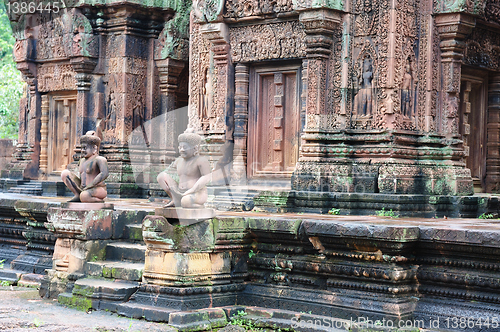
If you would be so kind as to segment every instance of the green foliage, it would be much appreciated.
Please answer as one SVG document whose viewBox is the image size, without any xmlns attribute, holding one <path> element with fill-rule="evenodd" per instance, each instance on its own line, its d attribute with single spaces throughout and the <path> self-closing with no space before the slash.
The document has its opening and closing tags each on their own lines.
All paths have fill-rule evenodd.
<svg viewBox="0 0 500 332">
<path fill-rule="evenodd" d="M 495 219 L 495 216 L 492 214 L 488 214 L 484 213 L 482 214 L 477 218 L 480 219 Z"/>
<path fill-rule="evenodd" d="M 231 316 L 231 320 L 230 325 L 236 325 L 241 327 L 249 331 L 263 331 L 263 329 L 256 326 L 254 322 L 244 317 L 247 316 L 247 313 L 242 310 L 237 312 L 237 314 L 232 317 Z"/>
<path fill-rule="evenodd" d="M 3 269 L 4 267 L 4 265 L 5 259 L 1 260 L 0 261 L 0 269 Z"/>
<path fill-rule="evenodd" d="M 18 122 L 19 102 L 23 92 L 23 88 L 24 84 L 21 77 L 21 73 L 17 70 L 13 59 L 12 52 L 15 40 L 12 34 L 12 30 L 5 10 L 4 3 L 0 0 L 0 138 L 5 138 L 16 139 L 18 134 Z"/>
<path fill-rule="evenodd" d="M 0 282 L 0 286 L 1 286 L 5 287 L 10 285 L 12 284 L 8 281 L 3 280 L 3 281 Z"/>
<path fill-rule="evenodd" d="M 43 325 L 43 321 L 39 320 L 36 316 L 34 319 L 34 323 L 35 327 L 41 327 L 39 326 Z"/>
<path fill-rule="evenodd" d="M 4 1 L 0 1 L 0 67 L 3 65 L 13 63 L 13 55 L 12 57 L 13 46 L 15 42 L 15 38 L 13 37 L 12 30 L 7 13 L 6 12 Z"/>
<path fill-rule="evenodd" d="M 379 216 L 388 217 L 397 218 L 400 216 L 397 214 L 391 209 L 388 211 L 384 209 L 386 208 L 382 208 L 382 210 L 376 211 L 376 215 Z"/>
<path fill-rule="evenodd" d="M 250 259 L 256 255 L 256 253 L 252 250 L 250 250 L 248 255 Z"/>
<path fill-rule="evenodd" d="M 336 208 L 333 208 L 329 210 L 328 213 L 328 214 L 333 215 L 339 215 L 340 213 L 340 209 Z"/>
</svg>

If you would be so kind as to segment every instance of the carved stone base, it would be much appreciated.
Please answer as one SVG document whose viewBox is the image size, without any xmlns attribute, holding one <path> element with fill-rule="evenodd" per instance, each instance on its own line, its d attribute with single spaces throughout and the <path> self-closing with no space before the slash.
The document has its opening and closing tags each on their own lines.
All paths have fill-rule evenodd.
<svg viewBox="0 0 500 332">
<path fill-rule="evenodd" d="M 175 223 L 177 222 L 183 225 L 189 225 L 205 220 L 215 217 L 215 210 L 211 209 L 202 208 L 198 209 L 178 208 L 155 208 L 155 215 L 164 217 L 171 222 Z"/>
<path fill-rule="evenodd" d="M 346 162 L 317 163 L 313 162 L 299 162 L 292 178 L 292 189 L 300 191 L 333 192 L 368 193 L 403 194 L 444 195 L 462 196 L 474 194 L 472 178 L 469 169 L 456 166 L 442 166 L 415 164 L 375 164 Z"/>
<path fill-rule="evenodd" d="M 231 274 L 231 253 L 227 252 L 221 253 L 210 253 L 206 252 L 198 253 L 171 253 L 153 250 L 148 250 L 146 254 L 145 267 L 143 277 L 147 283 L 165 286 L 195 286 L 225 284 L 230 283 Z"/>
<path fill-rule="evenodd" d="M 188 288 L 165 287 L 143 284 L 123 309 L 119 308 L 119 312 L 126 315 L 126 311 L 132 311 L 132 307 L 151 306 L 179 310 L 193 310 L 207 308 L 221 307 L 235 304 L 238 292 L 245 288 L 245 284 L 234 284 L 215 286 L 187 287 Z"/>
<path fill-rule="evenodd" d="M 55 271 L 71 273 L 83 273 L 86 262 L 97 259 L 105 259 L 105 254 L 104 256 L 106 246 L 109 241 L 95 240 L 89 241 L 76 239 L 62 238 L 58 238 L 55 245 L 53 257 L 53 268 Z"/>
<path fill-rule="evenodd" d="M 84 240 L 110 239 L 112 235 L 112 225 L 113 207 L 111 204 L 95 203 L 70 203 L 71 208 L 50 208 L 48 213 L 46 226 L 49 230 L 54 232 L 60 237 L 74 238 Z M 89 208 L 97 208 L 101 208 L 98 210 L 89 210 Z"/>
</svg>

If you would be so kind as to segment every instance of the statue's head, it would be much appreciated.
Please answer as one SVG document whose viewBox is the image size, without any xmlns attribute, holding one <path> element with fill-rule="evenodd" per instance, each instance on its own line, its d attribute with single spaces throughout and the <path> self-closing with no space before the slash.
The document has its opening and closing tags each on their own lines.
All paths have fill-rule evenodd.
<svg viewBox="0 0 500 332">
<path fill-rule="evenodd" d="M 82 148 L 82 153 L 83 151 L 85 157 L 87 158 L 93 155 L 98 153 L 101 140 L 95 131 L 88 131 L 85 135 L 81 136 L 80 141 Z"/>
<path fill-rule="evenodd" d="M 182 158 L 189 158 L 199 153 L 199 147 L 202 141 L 202 137 L 194 132 L 193 128 L 188 128 L 183 134 L 178 135 L 179 148 L 179 152 Z"/>
</svg>

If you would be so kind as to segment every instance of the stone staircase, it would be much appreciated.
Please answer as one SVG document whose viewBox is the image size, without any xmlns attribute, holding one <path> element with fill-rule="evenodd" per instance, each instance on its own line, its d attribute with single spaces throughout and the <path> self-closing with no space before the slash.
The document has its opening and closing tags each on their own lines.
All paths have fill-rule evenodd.
<svg viewBox="0 0 500 332">
<path fill-rule="evenodd" d="M 57 300 L 62 304 L 74 307 L 86 311 L 93 309 L 115 311 L 118 304 L 128 301 L 131 295 L 136 292 L 142 279 L 144 264 L 146 246 L 142 240 L 142 225 L 138 224 L 127 225 L 124 235 L 125 239 L 108 243 L 105 248 L 105 254 L 102 261 L 97 255 L 91 261 L 86 263 L 85 270 L 86 277 L 75 281 L 73 289 L 71 293 L 61 293 Z"/>
<path fill-rule="evenodd" d="M 259 191 L 255 190 L 250 190 L 244 187 L 225 187 L 216 187 L 212 188 L 209 199 L 205 205 L 205 206 L 209 208 L 213 208 L 220 211 L 250 211 L 254 208 L 255 204 L 253 198 L 258 195 Z"/>
<path fill-rule="evenodd" d="M 8 189 L 8 193 L 12 193 L 30 195 L 41 196 L 43 192 L 42 182 L 34 181 L 26 180 L 28 181 L 19 181 L 19 184 Z"/>
</svg>

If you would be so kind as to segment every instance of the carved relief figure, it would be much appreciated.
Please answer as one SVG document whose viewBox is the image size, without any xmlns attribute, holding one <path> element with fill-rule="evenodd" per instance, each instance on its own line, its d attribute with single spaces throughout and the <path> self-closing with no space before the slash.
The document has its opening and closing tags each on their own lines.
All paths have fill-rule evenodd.
<svg viewBox="0 0 500 332">
<path fill-rule="evenodd" d="M 106 127 L 106 131 L 113 131 L 116 124 L 116 114 L 117 104 L 116 97 L 114 92 L 110 92 L 108 111 L 105 120 L 106 124 L 105 129 Z"/>
<path fill-rule="evenodd" d="M 98 155 L 99 148 L 101 141 L 95 131 L 89 131 L 80 138 L 83 158 L 80 159 L 78 170 L 79 174 L 72 173 L 68 170 L 64 170 L 61 174 L 62 180 L 65 184 L 75 195 L 69 202 L 97 203 L 102 202 L 107 195 L 106 187 L 104 180 L 108 177 L 109 173 L 107 161 L 104 157 Z"/>
<path fill-rule="evenodd" d="M 403 116 L 408 117 L 412 117 L 413 115 L 413 85 L 414 85 L 410 61 L 407 61 L 405 67 L 405 71 L 403 75 L 401 90 L 401 112 Z"/>
<path fill-rule="evenodd" d="M 371 116 L 373 107 L 373 94 L 372 87 L 373 73 L 372 60 L 368 56 L 364 58 L 363 63 L 362 69 L 358 75 L 358 84 L 360 85 L 360 89 L 355 96 L 354 101 L 354 112 L 358 117 L 363 116 Z"/>
<path fill-rule="evenodd" d="M 210 81 L 209 80 L 209 69 L 205 67 L 204 74 L 204 78 L 202 84 L 202 90 L 200 110 L 200 119 L 203 121 L 208 119 L 209 117 L 209 93 L 208 93 Z"/>
<path fill-rule="evenodd" d="M 165 207 L 173 206 L 187 208 L 202 208 L 208 197 L 208 193 L 206 187 L 206 175 L 210 174 L 210 165 L 208 159 L 199 155 L 199 147 L 202 140 L 201 136 L 193 132 L 193 128 L 188 128 L 185 132 L 178 137 L 180 157 L 175 160 L 169 168 L 158 175 L 157 180 L 160 186 L 169 196 L 172 200 Z M 177 173 L 178 181 L 174 180 L 175 175 L 171 173 L 174 169 Z"/>
</svg>

